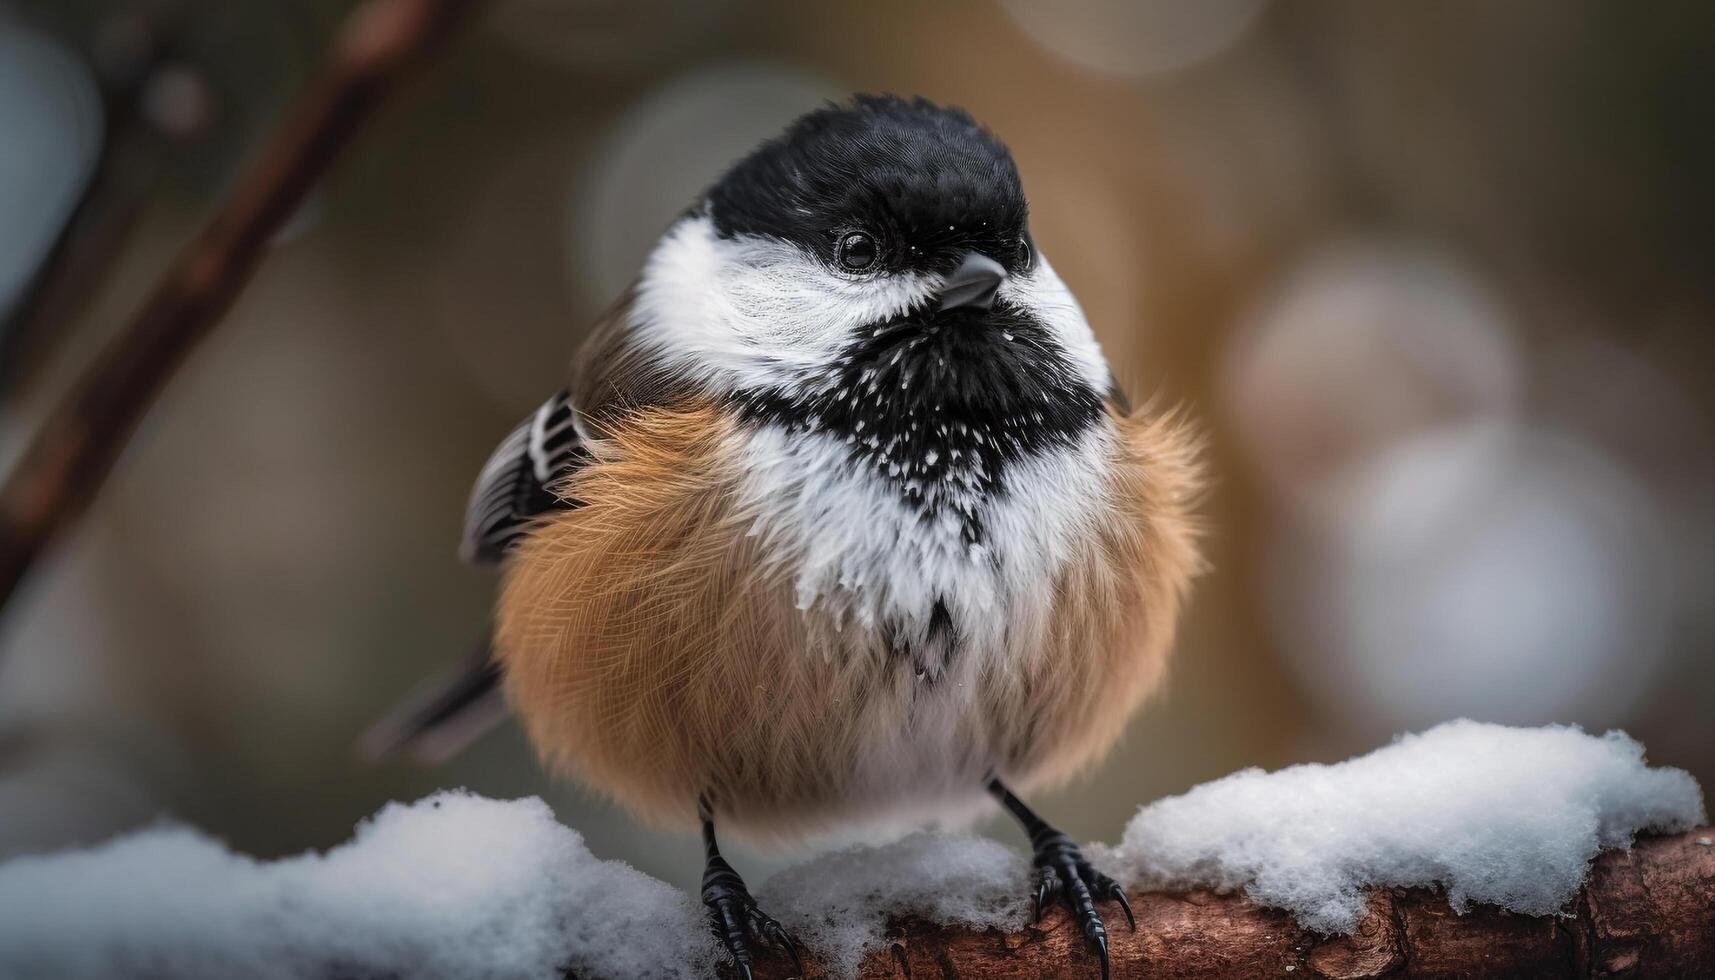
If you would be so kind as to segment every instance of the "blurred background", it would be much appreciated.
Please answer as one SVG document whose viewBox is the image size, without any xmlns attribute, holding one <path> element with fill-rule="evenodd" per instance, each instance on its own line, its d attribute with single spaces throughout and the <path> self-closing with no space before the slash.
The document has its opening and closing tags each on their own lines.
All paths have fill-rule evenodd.
<svg viewBox="0 0 1715 980">
<path fill-rule="evenodd" d="M 1212 561 L 1184 627 L 1172 683 L 1104 767 L 1038 806 L 1077 838 L 1113 840 L 1138 804 L 1243 767 L 1337 760 L 1449 718 L 1622 728 L 1715 787 L 1715 384 L 1715 4 L 1543 0 L 1414 4 L 1231 0 L 809 4 L 762 0 L 495 0 L 373 125 L 276 242 L 231 315 L 167 391 L 89 516 L 27 583 L 0 623 L 0 855 L 86 843 L 172 814 L 261 856 L 333 845 L 382 803 L 460 784 L 493 796 L 544 795 L 598 852 L 686 885 L 701 873 L 695 841 L 646 833 L 600 799 L 544 778 L 515 727 L 489 737 L 442 771 L 363 764 L 352 749 L 356 734 L 427 672 L 463 654 L 483 629 L 494 580 L 455 558 L 465 493 L 490 447 L 561 380 L 591 317 L 629 280 L 655 235 L 728 163 L 802 111 L 854 91 L 913 92 L 966 107 L 1010 144 L 1025 178 L 1037 240 L 1075 290 L 1128 389 L 1188 408 L 1210 434 Z M 9 461 L 44 410 L 131 312 L 316 65 L 348 3 L 205 0 L 0 0 L 0 457 Z M 741 853 L 747 872 L 781 857 Z"/>
</svg>

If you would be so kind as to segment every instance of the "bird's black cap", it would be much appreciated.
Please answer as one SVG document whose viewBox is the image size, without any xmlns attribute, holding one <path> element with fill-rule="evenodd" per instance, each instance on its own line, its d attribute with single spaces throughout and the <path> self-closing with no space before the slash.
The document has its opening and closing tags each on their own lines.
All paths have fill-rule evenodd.
<svg viewBox="0 0 1715 980">
<path fill-rule="evenodd" d="M 979 250 L 1012 270 L 1029 262 L 1028 250 L 1020 247 L 1026 233 L 1027 206 L 1016 166 L 1006 146 L 962 110 L 940 106 L 925 99 L 862 95 L 845 104 L 831 104 L 801 117 L 780 136 L 766 142 L 730 170 L 708 193 L 709 213 L 720 235 L 766 235 L 788 240 L 831 262 L 841 235 L 860 230 L 876 237 L 881 248 L 879 269 L 910 269 L 945 272 L 964 250 Z"/>
</svg>

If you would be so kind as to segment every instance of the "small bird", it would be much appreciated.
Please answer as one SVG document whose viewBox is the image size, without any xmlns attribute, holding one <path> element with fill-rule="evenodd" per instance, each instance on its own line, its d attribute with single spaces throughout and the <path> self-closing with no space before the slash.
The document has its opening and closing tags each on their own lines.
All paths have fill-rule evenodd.
<svg viewBox="0 0 1715 980">
<path fill-rule="evenodd" d="M 808 113 L 732 167 L 660 239 L 636 280 L 599 322 L 573 362 L 568 384 L 506 437 L 481 472 L 471 498 L 462 554 L 503 569 L 491 641 L 448 679 L 371 731 L 369 748 L 445 756 L 511 708 L 546 762 L 661 828 L 701 828 L 707 855 L 701 897 L 742 975 L 750 976 L 754 944 L 800 957 L 797 944 L 756 902 L 718 848 L 715 829 L 767 843 L 869 821 L 956 819 L 997 801 L 1023 824 L 1034 852 L 1037 915 L 1050 899 L 1067 904 L 1108 976 L 1108 938 L 1098 905 L 1113 901 L 1136 929 L 1125 893 L 1013 793 L 1053 786 L 1100 759 L 1162 676 L 1177 617 L 1199 563 L 1192 503 L 1198 486 L 1195 440 L 1173 415 L 1130 410 L 1074 297 L 1033 243 L 1020 176 L 1006 146 L 964 112 L 919 99 L 864 95 Z"/>
</svg>

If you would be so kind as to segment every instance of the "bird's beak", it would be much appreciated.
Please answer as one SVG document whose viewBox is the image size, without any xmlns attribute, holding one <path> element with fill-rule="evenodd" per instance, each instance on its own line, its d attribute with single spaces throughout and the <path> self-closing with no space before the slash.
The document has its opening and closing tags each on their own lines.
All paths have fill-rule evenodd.
<svg viewBox="0 0 1715 980">
<path fill-rule="evenodd" d="M 946 279 L 942 287 L 938 309 L 942 311 L 965 307 L 987 310 L 992 308 L 999 288 L 1007 279 L 1006 270 L 998 262 L 976 251 L 966 251 L 962 257 L 959 265 Z"/>
</svg>

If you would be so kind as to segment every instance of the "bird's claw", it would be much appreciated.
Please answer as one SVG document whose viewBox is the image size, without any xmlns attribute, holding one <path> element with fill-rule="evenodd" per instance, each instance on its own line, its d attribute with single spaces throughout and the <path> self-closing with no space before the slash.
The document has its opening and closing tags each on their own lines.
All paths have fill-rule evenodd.
<svg viewBox="0 0 1715 980">
<path fill-rule="evenodd" d="M 1116 883 L 1097 872 L 1099 879 L 1098 884 L 1105 882 L 1105 894 L 1101 888 L 1097 888 L 1097 899 L 1111 899 L 1118 902 L 1128 922 L 1129 931 L 1136 933 L 1137 927 L 1136 919 L 1128 898 L 1121 887 Z"/>
<path fill-rule="evenodd" d="M 802 976 L 804 971 L 798 944 L 775 919 L 760 910 L 739 877 L 728 868 L 712 867 L 704 882 L 703 901 L 708 908 L 714 933 L 728 949 L 741 976 L 746 980 L 754 980 L 752 941 L 758 941 L 783 950 L 792 959 L 796 976 Z"/>
<path fill-rule="evenodd" d="M 1050 896 L 1056 896 L 1069 908 L 1086 939 L 1100 957 L 1101 975 L 1105 980 L 1110 976 L 1110 965 L 1108 936 L 1097 906 L 1100 901 L 1118 901 L 1132 931 L 1136 930 L 1135 916 L 1123 889 L 1113 880 L 1093 867 L 1083 856 L 1074 842 L 1060 832 L 1049 830 L 1033 841 L 1037 874 L 1035 917 L 1039 921 L 1043 906 Z"/>
</svg>

